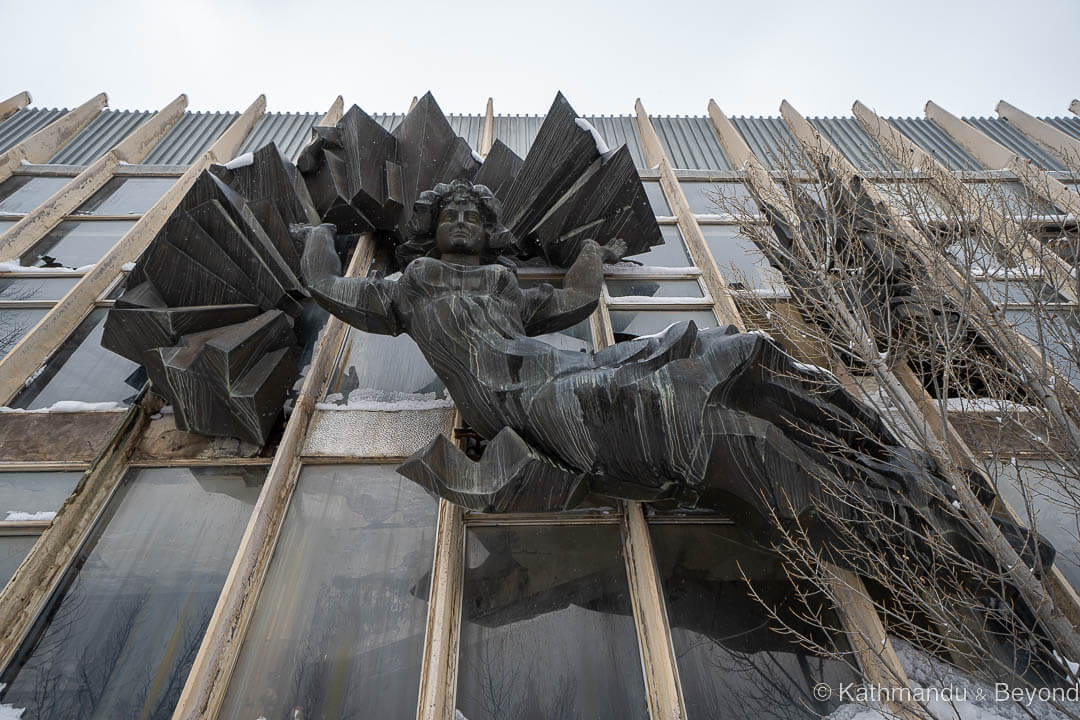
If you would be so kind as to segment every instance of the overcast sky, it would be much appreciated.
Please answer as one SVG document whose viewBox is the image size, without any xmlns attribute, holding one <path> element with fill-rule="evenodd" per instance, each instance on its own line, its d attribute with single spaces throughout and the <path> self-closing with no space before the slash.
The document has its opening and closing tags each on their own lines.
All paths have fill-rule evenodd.
<svg viewBox="0 0 1080 720">
<path fill-rule="evenodd" d="M 661 0 L 504 2 L 340 1 L 296 3 L 279 0 L 179 0 L 167 3 L 127 0 L 0 0 L 0 98 L 28 89 L 39 106 L 74 106 L 105 90 L 113 108 L 158 109 L 182 91 L 189 96 L 189 109 L 241 109 L 265 91 L 269 110 L 324 111 L 337 94 L 371 112 L 403 111 L 412 97 L 431 89 L 445 112 L 481 113 L 490 95 L 497 113 L 543 113 L 560 88 L 581 114 L 630 114 L 638 96 L 652 114 L 703 114 L 710 96 L 730 115 L 776 115 L 784 97 L 805 115 L 848 115 L 856 97 L 884 115 L 921 115 L 928 98 L 961 115 L 992 115 L 1000 98 L 1038 115 L 1066 115 L 1069 101 L 1080 94 L 1080 74 L 1075 49 L 1080 31 L 1080 1 L 912 0 L 885 2 Z"/>
</svg>

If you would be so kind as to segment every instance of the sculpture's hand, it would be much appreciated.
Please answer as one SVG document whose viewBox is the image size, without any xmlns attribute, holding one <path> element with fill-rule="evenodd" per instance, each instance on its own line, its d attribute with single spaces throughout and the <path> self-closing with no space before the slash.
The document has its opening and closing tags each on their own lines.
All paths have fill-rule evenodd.
<svg viewBox="0 0 1080 720">
<path fill-rule="evenodd" d="M 628 249 L 626 242 L 624 240 L 616 238 L 616 239 L 609 241 L 606 245 L 600 246 L 602 262 L 606 264 L 613 264 L 619 262 L 625 255 Z"/>
</svg>

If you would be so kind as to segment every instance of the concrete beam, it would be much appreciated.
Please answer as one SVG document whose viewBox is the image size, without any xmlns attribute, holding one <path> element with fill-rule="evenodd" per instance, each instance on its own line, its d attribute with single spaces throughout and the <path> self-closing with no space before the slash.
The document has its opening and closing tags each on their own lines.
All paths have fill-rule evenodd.
<svg viewBox="0 0 1080 720">
<path fill-rule="evenodd" d="M 1070 103 L 1069 108 L 1070 112 L 1080 116 L 1080 100 L 1075 99 Z"/>
<path fill-rule="evenodd" d="M 1006 102 L 1002 99 L 996 106 L 997 113 L 1024 134 L 1036 142 L 1059 159 L 1069 168 L 1080 169 L 1080 140 L 1073 137 Z"/>
<path fill-rule="evenodd" d="M 31 101 L 31 97 L 28 91 L 24 91 L 0 102 L 0 121 L 5 120 L 20 109 L 27 106 Z"/>
<path fill-rule="evenodd" d="M 479 154 L 484 157 L 489 153 L 494 141 L 494 123 L 493 102 L 493 98 L 488 98 L 486 105 L 480 143 Z"/>
<path fill-rule="evenodd" d="M 343 105 L 343 98 L 340 94 L 335 99 L 327 112 L 317 124 L 321 126 L 335 126 L 340 120 L 343 115 L 344 108 Z"/>
<path fill-rule="evenodd" d="M 57 225 L 67 215 L 75 210 L 113 177 L 116 168 L 121 162 L 139 163 L 169 129 L 179 121 L 187 105 L 186 95 L 180 95 L 168 105 L 143 123 L 118 144 L 108 151 L 44 202 L 25 216 L 0 236 L 0 260 L 16 260 Z"/>
<path fill-rule="evenodd" d="M 105 93 L 101 93 L 18 143 L 0 156 L 0 182 L 7 180 L 23 162 L 38 164 L 47 162 L 58 151 L 93 120 L 107 104 L 107 97 Z"/>
</svg>

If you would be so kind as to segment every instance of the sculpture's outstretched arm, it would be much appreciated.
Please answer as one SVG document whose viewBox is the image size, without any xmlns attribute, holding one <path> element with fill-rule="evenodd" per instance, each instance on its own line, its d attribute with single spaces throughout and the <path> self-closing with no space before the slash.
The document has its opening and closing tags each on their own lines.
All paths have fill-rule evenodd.
<svg viewBox="0 0 1080 720">
<path fill-rule="evenodd" d="M 305 284 L 314 299 L 325 309 L 358 329 L 378 334 L 399 335 L 404 329 L 393 307 L 397 292 L 396 282 L 392 281 L 342 277 L 341 264 L 334 247 L 336 228 L 331 223 L 315 226 L 295 226 L 291 230 L 296 237 L 304 242 L 304 250 L 301 262 L 301 268 Z"/>
<path fill-rule="evenodd" d="M 625 251 L 625 244 L 617 240 L 606 246 L 601 246 L 592 240 L 586 240 L 576 259 L 564 277 L 563 288 L 558 289 L 547 283 L 524 291 L 523 322 L 528 335 L 537 335 L 560 330 L 570 327 L 587 318 L 597 307 L 603 284 L 602 263 L 607 262 L 617 262 Z"/>
</svg>

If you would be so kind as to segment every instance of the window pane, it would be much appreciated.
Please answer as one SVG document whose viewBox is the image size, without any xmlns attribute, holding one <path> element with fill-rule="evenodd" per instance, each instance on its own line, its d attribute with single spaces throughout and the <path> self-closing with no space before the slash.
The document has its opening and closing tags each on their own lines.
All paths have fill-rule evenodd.
<svg viewBox="0 0 1080 720">
<path fill-rule="evenodd" d="M 327 401 L 370 409 L 384 409 L 377 405 L 366 405 L 370 403 L 383 403 L 443 400 L 446 388 L 435 374 L 414 341 L 406 334 L 395 337 L 364 332 L 350 327 L 343 354 L 339 358 L 333 381 L 328 388 Z"/>
<path fill-rule="evenodd" d="M 1075 495 L 1076 473 L 1056 461 L 1019 458 L 986 461 L 987 471 L 997 490 L 1023 523 L 1045 537 L 1055 548 L 1057 552 L 1054 562 L 1074 588 L 1080 590 L 1080 532 Z"/>
<path fill-rule="evenodd" d="M 613 297 L 678 297 L 699 298 L 704 296 L 699 283 L 695 280 L 665 280 L 643 279 L 607 279 L 607 285 L 608 293 Z"/>
<path fill-rule="evenodd" d="M 0 236 L 4 233 L 19 221 L 12 219 L 0 219 Z"/>
<path fill-rule="evenodd" d="M 1010 280 L 980 280 L 975 281 L 992 302 L 1003 305 L 1017 304 L 1060 303 L 1066 302 L 1066 298 L 1055 291 L 1053 287 L 1045 283 L 1037 281 Z"/>
<path fill-rule="evenodd" d="M 49 308 L 22 308 L 18 309 L 2 308 L 0 312 L 0 358 L 7 354 L 48 312 Z"/>
<path fill-rule="evenodd" d="M 1019 181 L 998 181 L 996 182 L 970 182 L 966 183 L 988 208 L 1009 216 L 1028 217 L 1034 215 L 1049 215 L 1060 214 L 1060 211 L 1041 198 L 1029 192 Z"/>
<path fill-rule="evenodd" d="M 30 409 L 47 408 L 59 401 L 77 401 L 90 403 L 113 402 L 129 404 L 145 382 L 146 375 L 142 367 L 103 348 L 100 343 L 107 309 L 99 308 L 90 314 L 47 362 L 44 368 L 13 402 L 14 407 Z"/>
<path fill-rule="evenodd" d="M 21 535 L 17 536 L 0 536 L 0 588 L 8 583 L 22 562 L 28 554 L 40 536 L 36 535 Z"/>
<path fill-rule="evenodd" d="M 0 521 L 50 520 L 74 489 L 82 476 L 82 472 L 53 472 L 0 472 Z"/>
<path fill-rule="evenodd" d="M 690 258 L 678 227 L 674 225 L 660 225 L 664 241 L 662 245 L 652 247 L 649 251 L 628 258 L 647 266 L 670 267 L 690 267 L 694 265 Z"/>
<path fill-rule="evenodd" d="M 111 220 L 109 221 L 65 221 L 61 223 L 21 257 L 20 262 L 24 265 L 33 265 L 45 267 L 64 267 L 77 268 L 97 263 L 134 224 L 134 220 Z"/>
<path fill-rule="evenodd" d="M 18 214 L 30 212 L 70 182 L 72 178 L 64 177 L 43 177 L 15 176 L 0 184 L 0 213 L 7 213 Z"/>
<path fill-rule="evenodd" d="M 689 320 L 693 320 L 699 329 L 714 327 L 718 324 L 714 313 L 710 310 L 610 310 L 610 316 L 615 340 L 619 341 L 641 336 L 655 334 L 661 332 L 674 323 Z"/>
<path fill-rule="evenodd" d="M 60 300 L 81 278 L 80 276 L 62 277 L 43 277 L 27 276 L 25 277 L 0 277 L 0 301 L 53 301 Z"/>
<path fill-rule="evenodd" d="M 794 598 L 796 592 L 776 557 L 754 547 L 749 539 L 729 525 L 653 525 L 651 533 L 671 627 L 671 635 L 689 717 L 709 718 L 730 717 L 734 707 L 740 719 L 819 718 L 835 710 L 839 702 L 819 702 L 812 693 L 815 683 L 824 682 L 835 690 L 841 683 L 854 682 L 858 677 L 845 663 L 825 660 L 810 654 L 793 639 L 771 629 L 777 623 L 749 593 L 744 573 L 760 597 L 785 620 L 811 633 L 815 631 L 797 621 L 793 610 L 807 612 Z"/>
<path fill-rule="evenodd" d="M 1007 323 L 1032 341 L 1035 346 L 1045 349 L 1045 358 L 1066 378 L 1074 385 L 1080 388 L 1080 364 L 1077 353 L 1077 343 L 1080 338 L 1080 323 L 1076 311 L 1046 307 L 1037 307 L 1030 310 L 1005 310 L 1005 316 Z"/>
<path fill-rule="evenodd" d="M 8 683 L 2 701 L 28 711 L 22 718 L 142 718 L 165 720 L 170 717 L 220 593 L 266 472 L 261 468 L 154 468 L 129 470 L 73 566 L 78 569 L 58 595 L 47 622 L 27 639 L 1 681 Z"/>
<path fill-rule="evenodd" d="M 647 195 L 651 206 L 655 215 L 660 216 L 670 216 L 672 213 L 664 195 L 662 188 L 659 182 L 655 181 L 643 181 L 642 184 L 645 189 Z"/>
<path fill-rule="evenodd" d="M 648 717 L 639 656 L 618 526 L 602 525 L 470 529 L 468 535 L 458 674 L 457 710 L 469 720 L 500 720 L 507 718 L 644 718 Z"/>
<path fill-rule="evenodd" d="M 743 183 L 734 182 L 683 181 L 680 184 L 692 212 L 699 215 L 730 214 L 740 215 L 745 214 L 755 215 L 758 211 L 757 206 Z"/>
<path fill-rule="evenodd" d="M 741 289 L 767 290 L 773 292 L 784 292 L 784 285 L 782 276 L 775 268 L 771 267 L 761 250 L 734 225 L 702 225 L 701 227 L 706 243 L 716 262 L 722 276 L 732 288 Z"/>
<path fill-rule="evenodd" d="M 142 177 L 121 178 L 112 178 L 97 192 L 74 212 L 77 214 L 106 215 L 143 214 L 162 196 L 165 191 L 175 183 L 176 178 Z"/>
<path fill-rule="evenodd" d="M 415 717 L 427 617 L 429 576 L 434 549 L 437 502 L 418 486 L 395 473 L 392 466 L 356 465 L 303 467 L 252 621 L 224 702 L 222 718 L 376 718 L 389 720 Z"/>
</svg>

